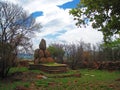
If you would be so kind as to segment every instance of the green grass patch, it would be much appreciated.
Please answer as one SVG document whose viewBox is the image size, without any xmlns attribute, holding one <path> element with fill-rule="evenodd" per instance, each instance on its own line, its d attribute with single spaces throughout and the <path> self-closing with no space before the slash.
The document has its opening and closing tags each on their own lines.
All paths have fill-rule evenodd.
<svg viewBox="0 0 120 90">
<path fill-rule="evenodd" d="M 34 64 L 34 62 L 30 61 L 32 62 L 27 62 L 30 64 Z"/>
<path fill-rule="evenodd" d="M 48 66 L 65 66 L 65 64 L 53 63 L 45 63 L 47 64 L 43 64 L 41 65 Z"/>
<path fill-rule="evenodd" d="M 24 67 L 14 67 L 10 69 L 9 74 L 17 72 L 24 72 L 28 71 L 28 68 Z"/>
<path fill-rule="evenodd" d="M 32 72 L 37 74 L 35 75 L 38 75 L 42 73 L 43 75 L 47 77 L 47 79 L 36 79 L 36 77 L 32 77 L 35 78 L 32 82 L 26 81 L 27 82 L 17 81 L 17 82 L 15 81 L 11 83 L 12 82 L 6 82 L 8 83 L 0 81 L 0 90 L 14 90 L 15 87 L 20 85 L 21 86 L 28 87 L 32 86 L 29 84 L 34 83 L 35 85 L 35 89 L 46 90 L 119 90 L 120 88 L 120 81 L 115 81 L 118 79 L 120 79 L 120 71 L 109 72 L 107 71 L 101 70 L 103 71 L 99 70 L 90 70 L 86 69 L 74 70 L 68 70 L 67 72 L 59 74 L 51 74 L 43 72 L 39 70 L 28 70 L 28 68 L 23 67 L 19 68 L 12 68 L 10 71 L 10 73 L 21 72 Z M 63 77 L 61 76 L 71 75 L 73 74 L 81 74 L 81 77 Z M 61 77 L 63 78 L 60 78 Z"/>
<path fill-rule="evenodd" d="M 21 86 L 28 87 L 30 86 L 30 83 L 28 82 L 24 82 L 18 81 L 14 82 L 10 83 L 12 82 L 6 83 L 4 81 L 4 83 L 0 81 L 0 90 L 14 90 L 17 86 Z"/>
</svg>

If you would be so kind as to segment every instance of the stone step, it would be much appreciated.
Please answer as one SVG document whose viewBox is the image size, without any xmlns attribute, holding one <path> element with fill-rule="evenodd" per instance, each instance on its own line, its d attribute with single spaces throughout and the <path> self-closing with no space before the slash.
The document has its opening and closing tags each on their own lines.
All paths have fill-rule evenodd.
<svg viewBox="0 0 120 90">
<path fill-rule="evenodd" d="M 66 70 L 49 70 L 46 72 L 53 73 L 57 73 L 66 72 Z"/>
<path fill-rule="evenodd" d="M 55 66 L 57 67 L 51 66 L 46 66 L 42 65 L 38 64 L 40 65 L 29 65 L 29 69 L 33 70 L 37 70 L 35 69 L 39 70 L 50 73 L 58 73 L 61 72 L 59 73 L 66 72 L 68 70 L 67 67 L 68 66 Z"/>
</svg>

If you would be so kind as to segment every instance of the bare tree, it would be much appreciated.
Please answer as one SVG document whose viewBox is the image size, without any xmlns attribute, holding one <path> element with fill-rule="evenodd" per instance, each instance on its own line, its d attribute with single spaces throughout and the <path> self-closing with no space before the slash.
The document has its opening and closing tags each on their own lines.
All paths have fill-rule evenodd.
<svg viewBox="0 0 120 90">
<path fill-rule="evenodd" d="M 82 62 L 83 58 L 82 59 L 83 51 L 83 45 L 80 41 L 78 44 L 74 44 L 74 43 L 66 45 L 65 46 L 65 54 L 67 58 L 67 61 L 71 69 L 77 69 L 75 68 L 79 65 L 78 64 Z"/>
<path fill-rule="evenodd" d="M 17 5 L 11 3 L 5 2 L 1 2 L 0 0 L 0 65 L 1 63 L 0 69 L 1 67 L 0 72 L 0 76 L 4 78 L 7 74 L 9 70 L 13 63 L 11 63 L 16 61 L 14 61 L 18 51 L 18 49 L 22 49 L 29 50 L 31 49 L 28 49 L 32 47 L 30 39 L 31 39 L 31 36 L 33 36 L 36 30 L 37 32 L 41 27 L 39 23 L 36 23 L 34 17 L 33 19 L 31 15 L 30 17 L 28 13 L 27 15 L 27 12 L 23 10 L 23 8 Z"/>
<path fill-rule="evenodd" d="M 88 68 L 101 69 L 104 65 L 102 67 L 102 63 L 106 62 L 107 61 L 119 61 L 120 55 L 120 51 L 119 47 L 112 48 L 110 47 L 106 47 L 102 44 L 91 45 L 90 43 L 86 43 L 82 41 L 80 41 L 76 43 L 66 44 L 54 44 L 50 45 L 48 49 L 50 50 L 52 55 L 54 55 L 54 57 L 58 57 L 61 61 L 63 60 L 59 58 L 61 54 L 59 53 L 62 53 L 62 57 L 63 57 L 63 54 L 64 56 L 64 60 L 66 64 L 68 64 L 71 69 L 84 68 Z M 64 50 L 64 54 L 63 53 L 63 49 Z M 61 51 L 62 49 L 62 52 Z"/>
</svg>

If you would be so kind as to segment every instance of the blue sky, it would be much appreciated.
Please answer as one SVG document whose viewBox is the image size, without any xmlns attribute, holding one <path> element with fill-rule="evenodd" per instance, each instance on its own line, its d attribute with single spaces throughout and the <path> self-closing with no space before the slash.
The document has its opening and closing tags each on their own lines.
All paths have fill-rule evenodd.
<svg viewBox="0 0 120 90">
<path fill-rule="evenodd" d="M 59 8 L 65 9 L 69 9 L 76 8 L 78 3 L 81 1 L 79 0 L 74 0 L 69 2 L 62 4 L 64 5 L 58 5 Z M 35 12 L 34 12 L 30 15 L 33 16 L 35 18 L 43 15 L 43 11 L 37 11 Z"/>
<path fill-rule="evenodd" d="M 76 21 L 73 20 L 73 16 L 69 14 L 69 10 L 72 8 L 75 8 L 79 2 L 79 0 L 6 0 L 4 1 L 9 1 L 13 3 L 18 4 L 20 5 L 36 19 L 36 22 L 41 23 L 41 24 L 43 28 L 39 29 L 42 31 L 40 33 L 36 33 L 36 37 L 32 38 L 33 45 L 34 49 L 38 48 L 39 43 L 42 38 L 44 38 L 47 42 L 47 44 L 54 43 L 54 42 L 59 43 L 75 43 L 81 40 L 87 43 L 91 43 L 94 44 L 102 41 L 103 35 L 102 37 L 102 33 L 97 31 L 98 30 L 93 30 L 93 27 L 92 29 L 91 24 L 87 27 L 86 28 L 82 27 L 83 28 L 77 28 L 75 25 Z"/>
<path fill-rule="evenodd" d="M 68 2 L 62 5 L 57 6 L 64 9 L 72 8 L 76 8 L 78 3 L 81 1 L 79 0 L 74 0 L 69 2 Z"/>
<path fill-rule="evenodd" d="M 37 12 L 33 12 L 30 16 L 33 16 L 31 17 L 36 18 L 43 15 L 43 12 L 41 11 L 35 11 Z"/>
</svg>

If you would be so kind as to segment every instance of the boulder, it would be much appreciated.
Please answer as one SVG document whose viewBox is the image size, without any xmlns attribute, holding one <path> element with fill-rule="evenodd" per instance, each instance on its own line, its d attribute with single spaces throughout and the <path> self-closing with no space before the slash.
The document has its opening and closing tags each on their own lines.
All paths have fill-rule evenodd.
<svg viewBox="0 0 120 90">
<path fill-rule="evenodd" d="M 54 59 L 50 57 L 48 57 L 47 60 L 48 63 L 53 63 L 54 61 Z"/>
<path fill-rule="evenodd" d="M 44 51 L 40 49 L 39 52 L 39 58 L 41 58 L 45 56 L 44 53 Z"/>
<path fill-rule="evenodd" d="M 47 59 L 44 57 L 43 56 L 40 60 L 40 63 L 47 63 Z"/>
<path fill-rule="evenodd" d="M 38 64 L 39 62 L 39 58 L 38 58 L 34 60 L 34 64 Z"/>
<path fill-rule="evenodd" d="M 39 56 L 39 49 L 36 49 L 34 53 L 34 59 L 37 59 Z"/>
<path fill-rule="evenodd" d="M 43 39 L 42 39 L 39 45 L 39 48 L 43 50 L 46 50 L 46 41 Z"/>
<path fill-rule="evenodd" d="M 45 50 L 45 56 L 47 57 L 51 57 L 50 52 L 47 50 Z"/>
</svg>

